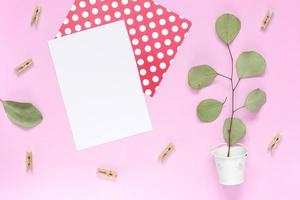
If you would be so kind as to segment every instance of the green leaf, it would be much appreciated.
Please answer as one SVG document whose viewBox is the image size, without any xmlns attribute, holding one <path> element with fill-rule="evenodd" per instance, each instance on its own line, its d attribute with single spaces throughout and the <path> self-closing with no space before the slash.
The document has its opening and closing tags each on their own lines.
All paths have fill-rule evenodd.
<svg viewBox="0 0 300 200">
<path fill-rule="evenodd" d="M 264 74 L 266 66 L 266 62 L 264 58 L 258 53 L 254 51 L 248 51 L 240 54 L 238 58 L 236 63 L 237 73 L 239 78 L 247 78 L 260 76 Z"/>
<path fill-rule="evenodd" d="M 2 101 L 5 111 L 9 119 L 15 124 L 24 128 L 31 128 L 37 125 L 41 122 L 43 118 L 42 115 L 38 109 L 30 103 L 25 103 L 10 101 Z"/>
<path fill-rule="evenodd" d="M 209 86 L 213 81 L 217 75 L 217 72 L 211 67 L 207 65 L 202 65 L 193 67 L 189 70 L 188 77 L 188 82 L 191 88 L 196 89 L 200 89 Z"/>
<path fill-rule="evenodd" d="M 254 112 L 258 112 L 265 103 L 266 101 L 266 93 L 260 89 L 258 88 L 249 93 L 245 101 L 244 106 L 250 111 Z"/>
<path fill-rule="evenodd" d="M 203 122 L 211 122 L 215 120 L 218 117 L 221 112 L 223 107 L 223 103 L 214 99 L 207 99 L 200 102 L 200 103 L 197 108 L 197 115 L 199 119 Z"/>
<path fill-rule="evenodd" d="M 231 139 L 231 145 L 238 143 L 245 135 L 246 131 L 246 127 L 243 122 L 239 119 L 237 118 L 233 118 L 232 124 Z M 223 129 L 223 133 L 225 141 L 228 143 L 229 137 L 229 131 L 231 120 L 231 118 L 227 118 L 224 123 Z"/>
<path fill-rule="evenodd" d="M 224 14 L 217 19 L 215 27 L 216 27 L 216 31 L 220 39 L 222 39 L 226 44 L 230 44 L 235 38 L 238 34 L 240 30 L 241 26 L 240 20 L 235 16 L 231 14 Z"/>
</svg>

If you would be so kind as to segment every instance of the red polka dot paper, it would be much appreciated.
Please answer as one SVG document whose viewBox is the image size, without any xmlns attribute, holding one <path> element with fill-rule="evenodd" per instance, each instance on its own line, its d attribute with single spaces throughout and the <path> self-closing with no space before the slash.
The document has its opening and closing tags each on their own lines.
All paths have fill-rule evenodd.
<svg viewBox="0 0 300 200">
<path fill-rule="evenodd" d="M 138 68 L 142 86 L 144 93 L 148 95 L 153 96 L 164 76 L 167 70 L 171 64 L 191 25 L 190 21 L 184 18 L 151 0 L 75 0 L 56 37 L 60 37 L 117 21 L 124 20 L 128 31 Z"/>
</svg>

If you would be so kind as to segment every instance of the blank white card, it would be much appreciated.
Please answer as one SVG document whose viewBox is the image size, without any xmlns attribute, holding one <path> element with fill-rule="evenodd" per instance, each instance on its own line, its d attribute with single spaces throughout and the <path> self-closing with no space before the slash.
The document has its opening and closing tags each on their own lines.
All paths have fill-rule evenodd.
<svg viewBox="0 0 300 200">
<path fill-rule="evenodd" d="M 109 142 L 151 130 L 152 128 L 141 85 L 138 70 L 124 21 L 119 21 L 110 24 L 76 33 L 49 41 L 49 45 L 57 76 L 76 146 L 78 150 Z"/>
</svg>

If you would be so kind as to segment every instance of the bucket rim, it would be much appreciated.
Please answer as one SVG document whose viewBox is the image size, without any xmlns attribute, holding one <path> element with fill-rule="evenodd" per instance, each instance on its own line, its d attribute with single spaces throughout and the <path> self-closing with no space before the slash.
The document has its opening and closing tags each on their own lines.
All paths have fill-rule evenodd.
<svg viewBox="0 0 300 200">
<path fill-rule="evenodd" d="M 215 150 L 219 148 L 219 147 L 226 146 L 228 145 L 226 143 L 222 143 L 220 144 L 219 144 L 213 147 L 210 152 L 215 158 L 226 159 L 233 159 L 247 157 L 248 153 L 247 149 L 243 144 L 239 143 L 234 144 L 233 146 L 237 146 L 241 147 L 245 149 L 245 153 L 235 156 L 229 156 L 231 157 L 223 156 L 219 156 L 214 154 Z"/>
</svg>

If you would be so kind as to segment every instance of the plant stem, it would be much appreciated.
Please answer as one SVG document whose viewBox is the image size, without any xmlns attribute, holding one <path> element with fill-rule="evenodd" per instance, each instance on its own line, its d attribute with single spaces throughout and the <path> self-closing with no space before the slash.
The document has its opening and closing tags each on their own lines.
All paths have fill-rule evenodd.
<svg viewBox="0 0 300 200">
<path fill-rule="evenodd" d="M 231 78 L 225 75 L 218 73 L 216 74 L 227 79 L 231 80 Z"/>
<path fill-rule="evenodd" d="M 228 132 L 228 148 L 227 157 L 230 157 L 231 140 L 231 138 L 232 126 L 234 114 L 234 92 L 233 75 L 233 70 L 234 66 L 232 53 L 230 47 L 228 43 L 227 46 L 230 56 L 231 60 L 231 77 L 230 77 L 232 92 L 231 98 L 232 96 L 231 100 L 232 104 L 231 108 L 232 112 L 231 113 L 230 124 Z"/>
<path fill-rule="evenodd" d="M 224 105 L 226 103 L 227 99 L 227 96 L 222 104 Z"/>
<path fill-rule="evenodd" d="M 242 106 L 241 106 L 234 110 L 234 113 L 239 110 L 245 107 L 245 105 L 244 105 Z"/>
<path fill-rule="evenodd" d="M 241 80 L 241 78 L 239 78 L 238 81 L 233 89 L 233 90 L 237 90 L 236 89 L 239 84 Z"/>
</svg>

